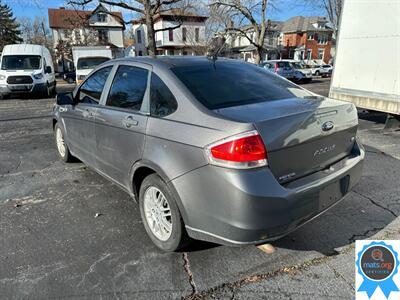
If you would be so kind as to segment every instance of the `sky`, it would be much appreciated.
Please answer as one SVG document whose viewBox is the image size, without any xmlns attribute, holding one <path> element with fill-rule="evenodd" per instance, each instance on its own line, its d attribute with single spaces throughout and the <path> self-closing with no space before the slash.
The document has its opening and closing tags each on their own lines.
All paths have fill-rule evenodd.
<svg viewBox="0 0 400 300">
<path fill-rule="evenodd" d="M 306 16 L 324 15 L 324 11 L 317 7 L 310 5 L 308 0 L 274 0 L 276 4 L 276 8 L 271 8 L 268 17 L 273 20 L 277 20 L 284 21 L 293 16 L 301 15 Z M 65 6 L 66 0 L 2 0 L 2 2 L 8 4 L 13 10 L 14 14 L 17 18 L 26 17 L 43 16 L 47 18 L 47 8 L 57 8 L 61 6 Z M 129 15 L 123 12 L 126 19 L 133 17 L 130 13 Z"/>
</svg>

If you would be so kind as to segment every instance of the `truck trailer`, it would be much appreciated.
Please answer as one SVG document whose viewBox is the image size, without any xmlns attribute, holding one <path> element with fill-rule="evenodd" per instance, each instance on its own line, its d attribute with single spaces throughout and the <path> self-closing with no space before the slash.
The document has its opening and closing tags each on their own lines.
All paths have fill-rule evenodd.
<svg viewBox="0 0 400 300">
<path fill-rule="evenodd" d="M 343 7 L 341 19 L 339 23 L 339 30 L 337 42 L 337 49 L 333 74 L 329 96 L 332 98 L 351 102 L 361 109 L 384 112 L 398 120 L 400 113 L 400 23 L 399 19 L 400 11 L 400 1 L 386 0 L 362 0 L 346 0 Z"/>
</svg>

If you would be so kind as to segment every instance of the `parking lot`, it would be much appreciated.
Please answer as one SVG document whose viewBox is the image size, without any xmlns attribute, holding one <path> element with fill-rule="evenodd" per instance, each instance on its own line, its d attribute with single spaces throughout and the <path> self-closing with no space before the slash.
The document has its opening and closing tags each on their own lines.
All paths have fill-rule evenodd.
<svg viewBox="0 0 400 300">
<path fill-rule="evenodd" d="M 354 299 L 354 240 L 371 238 L 400 239 L 400 185 L 400 133 L 383 131 L 383 116 L 379 114 L 362 114 L 359 133 L 367 151 L 362 179 L 352 192 L 340 203 L 323 215 L 282 239 L 263 248 L 254 246 L 228 247 L 198 241 L 180 253 L 164 253 L 157 249 L 147 236 L 142 224 L 137 204 L 122 190 L 80 163 L 64 164 L 58 159 L 53 139 L 50 116 L 54 99 L 9 99 L 0 102 L 0 299 L 45 299 L 66 298 L 103 299 L 276 299 Z M 311 83 L 302 86 L 320 94 L 328 95 L 329 79 L 318 79 Z M 72 85 L 59 85 L 59 91 L 71 90 Z"/>
</svg>

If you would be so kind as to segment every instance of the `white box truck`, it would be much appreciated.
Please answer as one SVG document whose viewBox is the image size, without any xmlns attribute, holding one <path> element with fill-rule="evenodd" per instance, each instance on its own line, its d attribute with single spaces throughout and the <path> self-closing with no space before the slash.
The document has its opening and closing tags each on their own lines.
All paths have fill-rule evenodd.
<svg viewBox="0 0 400 300">
<path fill-rule="evenodd" d="M 329 97 L 352 102 L 359 108 L 384 112 L 399 117 L 400 111 L 400 1 L 386 0 L 346 0 L 343 7 L 338 36 L 335 63 Z"/>
<path fill-rule="evenodd" d="M 75 69 L 76 75 L 76 83 L 78 84 L 83 81 L 88 74 L 98 65 L 113 58 L 112 53 L 112 49 L 108 46 L 87 46 L 83 47 L 73 47 L 72 52 Z"/>
</svg>

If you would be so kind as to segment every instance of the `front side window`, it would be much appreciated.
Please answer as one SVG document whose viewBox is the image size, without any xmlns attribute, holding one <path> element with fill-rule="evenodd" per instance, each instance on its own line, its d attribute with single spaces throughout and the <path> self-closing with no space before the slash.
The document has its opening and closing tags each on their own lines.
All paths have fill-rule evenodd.
<svg viewBox="0 0 400 300">
<path fill-rule="evenodd" d="M 79 102 L 96 104 L 99 103 L 103 89 L 112 68 L 111 66 L 100 69 L 97 71 L 88 78 L 83 84 L 79 90 Z"/>
<path fill-rule="evenodd" d="M 203 63 L 198 65 L 173 67 L 171 70 L 188 89 L 199 102 L 209 109 L 218 109 L 255 103 L 296 97 L 311 96 L 312 94 L 264 69 L 254 65 L 232 61 L 221 61 L 217 60 Z"/>
<path fill-rule="evenodd" d="M 152 116 L 159 117 L 163 117 L 171 114 L 176 111 L 177 107 L 177 102 L 174 96 L 167 86 L 157 75 L 153 73 L 152 75 L 150 89 L 150 112 Z"/>
<path fill-rule="evenodd" d="M 2 62 L 1 69 L 4 70 L 36 70 L 41 68 L 41 57 L 37 55 L 6 55 L 2 57 Z"/>
<path fill-rule="evenodd" d="M 141 107 L 146 90 L 147 86 L 148 70 L 136 67 L 130 66 L 120 66 L 117 71 L 112 84 L 110 92 L 108 96 L 107 103 L 108 106 L 130 109 L 137 111 L 139 111 Z"/>
</svg>

